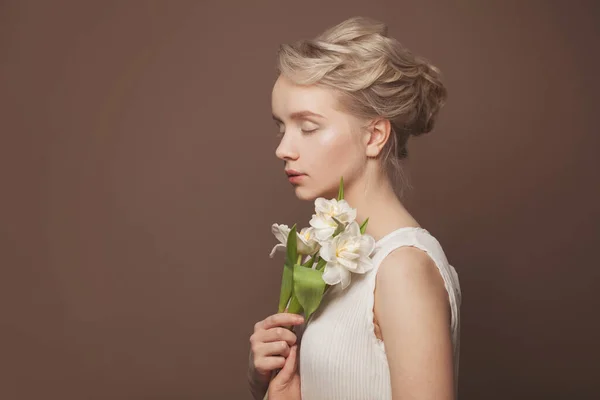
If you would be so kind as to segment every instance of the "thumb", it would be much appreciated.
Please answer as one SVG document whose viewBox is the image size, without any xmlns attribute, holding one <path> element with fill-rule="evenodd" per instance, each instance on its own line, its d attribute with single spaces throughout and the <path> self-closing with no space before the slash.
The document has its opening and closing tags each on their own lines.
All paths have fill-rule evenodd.
<svg viewBox="0 0 600 400">
<path fill-rule="evenodd" d="M 290 352 L 283 367 L 280 371 L 277 376 L 281 381 L 286 382 L 290 381 L 296 373 L 297 369 L 297 361 L 296 363 L 298 347 L 297 345 L 293 345 L 290 350 Z"/>
</svg>

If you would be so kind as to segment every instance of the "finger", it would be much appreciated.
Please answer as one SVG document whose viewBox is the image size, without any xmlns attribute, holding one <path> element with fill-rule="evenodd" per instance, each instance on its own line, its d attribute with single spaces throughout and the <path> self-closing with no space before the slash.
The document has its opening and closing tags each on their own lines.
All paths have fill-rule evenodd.
<svg viewBox="0 0 600 400">
<path fill-rule="evenodd" d="M 297 345 L 293 345 L 291 349 L 289 355 L 286 359 L 283 367 L 277 376 L 283 382 L 287 382 L 291 380 L 294 376 L 296 372 L 297 368 L 296 357 L 297 359 Z"/>
<path fill-rule="evenodd" d="M 262 343 L 257 345 L 255 353 L 257 357 L 281 356 L 286 357 L 289 355 L 290 350 L 290 346 L 284 341 L 277 341 L 279 342 Z"/>
<path fill-rule="evenodd" d="M 283 357 L 278 356 L 276 357 L 266 357 L 255 360 L 254 365 L 255 369 L 261 373 L 266 374 L 278 369 L 280 369 L 284 366 L 286 359 Z"/>
<path fill-rule="evenodd" d="M 264 321 L 265 320 L 263 320 L 256 323 L 255 322 L 254 328 L 254 332 L 256 332 L 263 329 Z"/>
<path fill-rule="evenodd" d="M 265 331 L 261 331 L 259 336 L 257 333 L 257 338 L 262 342 L 268 342 L 283 341 L 287 342 L 290 347 L 297 342 L 297 336 L 293 332 L 285 328 L 280 327 L 276 327 Z"/>
<path fill-rule="evenodd" d="M 278 313 L 268 317 L 263 321 L 262 328 L 266 330 L 274 327 L 281 326 L 287 326 L 291 325 L 293 326 L 302 324 L 304 321 L 303 316 L 291 313 Z"/>
<path fill-rule="evenodd" d="M 251 335 L 250 339 L 250 343 L 256 344 L 279 341 L 286 341 L 290 346 L 296 343 L 297 339 L 296 334 L 288 329 L 281 327 L 275 327 L 268 330 L 261 330 L 256 332 Z"/>
</svg>

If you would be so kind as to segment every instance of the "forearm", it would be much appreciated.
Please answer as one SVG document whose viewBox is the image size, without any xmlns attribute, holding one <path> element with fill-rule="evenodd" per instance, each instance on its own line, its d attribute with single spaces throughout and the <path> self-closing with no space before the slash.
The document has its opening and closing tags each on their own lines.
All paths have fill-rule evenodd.
<svg viewBox="0 0 600 400">
<path fill-rule="evenodd" d="M 258 400 L 263 400 L 267 392 L 268 388 L 268 382 L 262 382 L 255 379 L 249 376 L 249 381 L 251 396 L 252 394 L 253 399 Z"/>
<path fill-rule="evenodd" d="M 269 379 L 259 374 L 254 367 L 252 358 L 252 354 L 250 354 L 249 361 L 247 377 L 250 389 L 253 399 L 258 400 L 263 400 L 267 392 L 269 384 Z"/>
</svg>

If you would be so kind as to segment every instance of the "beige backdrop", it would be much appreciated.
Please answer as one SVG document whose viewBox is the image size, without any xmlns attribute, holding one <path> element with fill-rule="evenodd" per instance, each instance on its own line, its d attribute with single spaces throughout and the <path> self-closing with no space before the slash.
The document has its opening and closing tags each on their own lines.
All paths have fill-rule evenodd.
<svg viewBox="0 0 600 400">
<path fill-rule="evenodd" d="M 395 37 L 442 68 L 451 95 L 434 133 L 411 142 L 409 170 L 414 188 L 405 201 L 422 224 L 439 238 L 460 275 L 464 298 L 460 382 L 460 399 L 593 399 L 598 392 L 599 326 L 598 313 L 600 199 L 598 118 L 600 14 L 594 1 L 259 1 L 0 1 L 0 107 L 1 155 L 0 399 L 249 399 L 245 381 L 248 341 L 254 322 L 276 310 L 282 260 L 270 260 L 271 222 L 306 223 L 312 206 L 296 201 L 274 154 L 277 130 L 270 116 L 270 91 L 274 76 L 274 53 L 279 43 L 309 36 L 348 17 L 359 14 L 384 19 Z"/>
</svg>

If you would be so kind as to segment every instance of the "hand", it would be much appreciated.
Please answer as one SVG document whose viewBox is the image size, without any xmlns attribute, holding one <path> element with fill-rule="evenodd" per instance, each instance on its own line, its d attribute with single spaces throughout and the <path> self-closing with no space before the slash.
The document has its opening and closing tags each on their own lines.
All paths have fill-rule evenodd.
<svg viewBox="0 0 600 400">
<path fill-rule="evenodd" d="M 297 360 L 298 345 L 293 345 L 290 350 L 288 357 L 286 359 L 285 364 L 281 370 L 270 383 L 268 390 L 268 400 L 301 400 L 301 394 L 300 377 L 298 373 Z"/>
<path fill-rule="evenodd" d="M 255 324 L 254 332 L 250 338 L 252 365 L 259 380 L 266 384 L 269 382 L 273 371 L 284 367 L 287 358 L 290 353 L 291 346 L 295 345 L 297 338 L 295 334 L 285 327 L 294 326 L 302 324 L 304 320 L 302 316 L 296 314 L 286 313 L 277 313 Z"/>
</svg>

